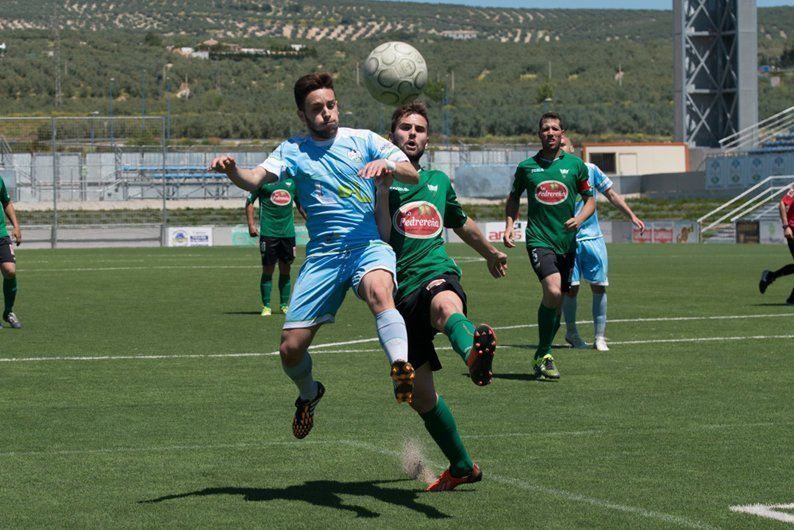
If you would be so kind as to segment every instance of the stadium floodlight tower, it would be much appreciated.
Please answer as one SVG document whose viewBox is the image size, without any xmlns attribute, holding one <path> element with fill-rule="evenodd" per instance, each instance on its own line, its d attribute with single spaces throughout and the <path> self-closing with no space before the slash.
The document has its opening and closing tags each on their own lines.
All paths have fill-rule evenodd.
<svg viewBox="0 0 794 530">
<path fill-rule="evenodd" d="M 673 0 L 674 28 L 675 139 L 694 147 L 719 147 L 719 140 L 758 122 L 757 58 L 757 19 L 756 0 Z"/>
</svg>

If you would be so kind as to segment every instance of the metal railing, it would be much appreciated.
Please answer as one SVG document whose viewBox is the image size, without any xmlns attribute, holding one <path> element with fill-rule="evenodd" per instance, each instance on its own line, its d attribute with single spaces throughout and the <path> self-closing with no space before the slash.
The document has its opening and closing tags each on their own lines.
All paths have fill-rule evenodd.
<svg viewBox="0 0 794 530">
<path fill-rule="evenodd" d="M 780 133 L 790 130 L 794 125 L 794 105 L 782 111 L 756 123 L 720 140 L 720 147 L 725 150 L 725 154 L 729 154 L 758 147 L 765 142 L 770 140 Z"/>
<path fill-rule="evenodd" d="M 777 198 L 781 192 L 794 183 L 794 174 L 784 176 L 770 176 L 762 181 L 701 217 L 697 221 L 700 227 L 701 242 L 708 232 L 715 231 L 728 223 L 733 223 L 764 205 Z M 708 221 L 724 210 L 729 210 L 714 221 Z"/>
</svg>

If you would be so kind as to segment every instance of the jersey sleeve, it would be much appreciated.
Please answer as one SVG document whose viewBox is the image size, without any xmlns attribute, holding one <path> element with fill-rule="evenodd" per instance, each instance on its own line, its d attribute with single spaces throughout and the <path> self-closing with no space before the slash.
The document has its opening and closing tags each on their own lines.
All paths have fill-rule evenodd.
<svg viewBox="0 0 794 530">
<path fill-rule="evenodd" d="M 603 194 L 607 191 L 613 186 L 613 182 L 594 164 L 588 165 L 588 169 L 592 171 L 592 176 L 593 186 L 598 192 Z"/>
<path fill-rule="evenodd" d="M 2 178 L 0 178 L 0 201 L 4 208 L 10 203 L 10 197 L 8 191 Z M 1 213 L 0 211 L 0 215 L 4 215 Z"/>
<path fill-rule="evenodd" d="M 579 171 L 576 177 L 576 181 L 577 191 L 580 195 L 585 196 L 592 197 L 593 193 L 589 181 L 589 172 L 588 168 L 584 162 L 579 163 Z"/>
<path fill-rule="evenodd" d="M 409 161 L 407 156 L 398 148 L 393 144 L 381 136 L 373 132 L 368 131 L 367 141 L 368 159 L 370 161 L 385 159 L 395 162 L 405 162 Z"/>
<path fill-rule="evenodd" d="M 287 142 L 283 142 L 268 156 L 266 160 L 258 166 L 261 167 L 270 173 L 276 175 L 280 181 L 290 176 L 290 169 L 289 164 L 285 156 L 286 147 L 290 144 Z"/>
<path fill-rule="evenodd" d="M 252 192 L 247 196 L 246 203 L 247 204 L 253 204 L 256 202 L 257 196 L 256 192 Z"/>
<path fill-rule="evenodd" d="M 523 194 L 526 189 L 523 176 L 524 172 L 519 165 L 516 170 L 511 188 L 509 193 L 511 197 L 517 200 L 520 200 Z"/>
<path fill-rule="evenodd" d="M 444 219 L 444 226 L 447 228 L 460 228 L 465 224 L 468 218 L 462 207 L 458 201 L 456 194 L 450 182 L 447 189 Z"/>
</svg>

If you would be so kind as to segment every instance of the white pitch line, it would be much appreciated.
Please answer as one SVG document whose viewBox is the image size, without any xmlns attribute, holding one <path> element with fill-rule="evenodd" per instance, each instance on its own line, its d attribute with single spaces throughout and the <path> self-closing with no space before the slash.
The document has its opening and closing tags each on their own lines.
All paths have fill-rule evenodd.
<svg viewBox="0 0 794 530">
<path fill-rule="evenodd" d="M 94 361 L 117 360 L 151 360 L 205 358 L 232 358 L 278 356 L 277 350 L 270 352 L 225 353 L 214 354 L 138 355 L 104 356 L 71 356 L 0 358 L 0 362 L 35 362 L 58 361 Z M 680 342 L 694 342 L 728 340 L 746 340 L 785 339 L 794 338 L 794 335 L 771 335 L 769 336 L 722 337 L 711 337 L 684 339 L 655 339 L 644 341 L 617 341 L 609 343 L 617 345 L 644 344 Z M 609 322 L 618 323 L 687 320 L 706 320 L 789 317 L 794 315 L 787 313 L 782 314 L 748 315 L 736 315 L 693 317 L 670 317 L 627 319 L 618 319 Z M 377 349 L 356 350 L 352 349 L 323 351 L 324 348 L 368 343 L 379 341 L 377 337 L 311 345 L 311 353 L 315 354 L 324 353 L 368 353 L 381 351 Z M 514 325 L 493 328 L 499 330 L 535 327 L 537 325 Z M 450 349 L 450 347 L 439 347 L 436 349 Z M 588 321 L 579 321 L 583 323 Z"/>
<path fill-rule="evenodd" d="M 784 512 L 779 510 L 790 510 L 794 509 L 794 503 L 776 504 L 767 505 L 759 504 L 745 505 L 729 506 L 730 510 L 734 512 L 746 513 L 787 523 L 794 523 L 794 514 Z"/>
<path fill-rule="evenodd" d="M 42 357 L 0 358 L 0 362 L 12 363 L 27 362 L 70 361 L 104 361 L 127 360 L 154 360 L 228 358 L 265 357 L 280 355 L 278 351 L 271 352 L 255 352 L 233 353 L 202 354 L 142 355 L 94 356 L 66 356 Z M 684 339 L 658 339 L 634 341 L 609 341 L 610 345 L 625 345 L 671 343 L 685 343 L 717 341 L 792 339 L 794 335 L 755 335 L 757 336 L 713 337 L 704 337 Z M 310 353 L 314 355 L 322 353 L 329 354 L 378 353 L 383 351 L 379 349 L 315 350 L 323 347 L 343 345 L 347 343 L 330 343 L 311 347 Z M 349 344 L 376 342 L 378 338 L 355 340 Z M 438 346 L 436 350 L 451 350 L 452 346 Z M 508 346 L 501 346 L 501 349 L 521 349 Z M 564 347 L 562 344 L 554 346 Z"/>
<path fill-rule="evenodd" d="M 498 475 L 488 472 L 485 479 L 531 492 L 539 492 L 570 501 L 582 503 L 604 509 L 637 515 L 688 528 L 705 529 L 714 528 L 706 524 L 683 517 L 664 513 L 633 506 L 625 505 L 602 499 L 587 496 L 560 489 L 538 485 L 526 481 Z M 393 457 L 399 460 L 401 456 L 400 453 L 367 443 L 353 440 L 339 440 L 340 444 L 347 445 L 359 449 L 367 450 L 374 453 Z M 425 461 L 437 469 L 442 469 L 446 467 L 430 461 Z"/>
<path fill-rule="evenodd" d="M 728 320 L 758 318 L 767 318 L 790 317 L 794 318 L 794 312 L 785 313 L 754 315 L 737 315 L 715 316 L 672 317 L 651 317 L 627 319 L 609 319 L 608 324 L 621 323 L 646 322 L 694 321 L 701 320 Z M 537 327 L 537 324 L 523 324 L 519 325 L 494 327 L 495 330 L 504 330 Z M 577 320 L 577 324 L 582 324 L 593 323 L 593 320 Z"/>
</svg>

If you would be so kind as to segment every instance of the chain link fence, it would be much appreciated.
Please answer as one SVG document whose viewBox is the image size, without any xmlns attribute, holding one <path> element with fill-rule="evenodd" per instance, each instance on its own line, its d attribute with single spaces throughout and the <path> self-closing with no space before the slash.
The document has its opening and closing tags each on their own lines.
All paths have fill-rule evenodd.
<svg viewBox="0 0 794 530">
<path fill-rule="evenodd" d="M 245 223 L 243 207 L 246 192 L 237 188 L 225 176 L 207 171 L 208 164 L 220 151 L 214 146 L 174 146 L 167 142 L 165 117 L 89 117 L 0 118 L 0 171 L 15 203 L 25 232 L 25 240 L 33 246 L 150 246 L 167 244 L 168 227 L 213 226 L 231 226 Z M 531 150 L 524 146 L 474 147 L 454 144 L 428 151 L 423 166 L 444 171 L 453 178 L 460 172 L 456 185 L 461 197 L 503 197 L 508 190 L 502 185 L 503 175 L 493 168 L 512 166 L 531 155 Z M 231 152 L 240 167 L 253 167 L 261 163 L 275 145 Z M 493 185 L 485 185 L 496 178 Z"/>
</svg>

